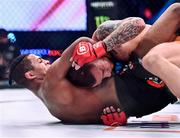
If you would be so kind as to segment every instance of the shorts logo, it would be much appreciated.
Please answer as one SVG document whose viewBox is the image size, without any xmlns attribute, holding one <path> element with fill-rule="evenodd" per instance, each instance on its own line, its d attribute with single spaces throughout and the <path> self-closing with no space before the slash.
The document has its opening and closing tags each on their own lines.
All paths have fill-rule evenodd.
<svg viewBox="0 0 180 138">
<path fill-rule="evenodd" d="M 80 55 L 86 54 L 89 50 L 89 46 L 88 48 L 89 43 L 85 42 L 81 42 L 80 44 L 79 42 L 78 51 L 77 49 L 77 54 Z"/>
<path fill-rule="evenodd" d="M 165 87 L 165 83 L 163 81 L 156 77 L 151 77 L 147 79 L 147 84 L 148 84 L 156 88 L 161 88 Z"/>
</svg>

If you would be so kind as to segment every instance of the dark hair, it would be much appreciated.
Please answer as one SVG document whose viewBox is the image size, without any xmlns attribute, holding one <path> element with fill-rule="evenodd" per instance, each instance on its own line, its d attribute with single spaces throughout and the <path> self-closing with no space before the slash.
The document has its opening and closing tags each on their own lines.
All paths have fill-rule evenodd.
<svg viewBox="0 0 180 138">
<path fill-rule="evenodd" d="M 28 71 L 33 69 L 33 67 L 30 60 L 26 57 L 30 54 L 24 54 L 26 55 L 21 55 L 15 58 L 11 63 L 10 67 L 9 80 L 9 84 L 12 85 L 12 81 L 14 81 L 18 84 L 28 88 L 29 83 L 27 82 L 29 82 L 25 76 L 25 73 Z"/>
<path fill-rule="evenodd" d="M 0 37 L 7 37 L 8 32 L 6 32 L 8 31 L 3 28 L 0 28 Z"/>
<path fill-rule="evenodd" d="M 92 64 L 87 64 L 85 65 L 78 70 L 76 70 L 72 67 L 69 69 L 66 77 L 71 83 L 77 86 L 86 87 L 91 87 L 96 83 L 96 79 L 95 78 L 92 74 L 90 70 L 93 66 Z"/>
</svg>

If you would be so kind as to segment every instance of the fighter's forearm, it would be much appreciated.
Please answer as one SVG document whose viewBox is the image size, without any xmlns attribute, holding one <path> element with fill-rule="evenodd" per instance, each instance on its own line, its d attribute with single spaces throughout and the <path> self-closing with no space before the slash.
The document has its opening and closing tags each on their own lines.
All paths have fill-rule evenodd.
<svg viewBox="0 0 180 138">
<path fill-rule="evenodd" d="M 93 37 L 97 38 L 99 41 L 104 39 L 109 35 L 120 26 L 123 22 L 135 19 L 138 17 L 128 17 L 130 18 L 126 18 L 122 20 L 109 20 L 101 24 L 96 30 L 93 35 Z"/>
<path fill-rule="evenodd" d="M 144 19 L 138 18 L 132 18 L 134 19 L 130 19 L 123 22 L 109 35 L 102 41 L 105 43 L 106 47 L 106 51 L 108 52 L 112 50 L 114 48 L 121 45 L 121 44 L 125 43 L 130 40 L 134 38 L 139 34 L 140 34 L 143 29 L 145 28 L 145 24 L 143 20 Z"/>
</svg>

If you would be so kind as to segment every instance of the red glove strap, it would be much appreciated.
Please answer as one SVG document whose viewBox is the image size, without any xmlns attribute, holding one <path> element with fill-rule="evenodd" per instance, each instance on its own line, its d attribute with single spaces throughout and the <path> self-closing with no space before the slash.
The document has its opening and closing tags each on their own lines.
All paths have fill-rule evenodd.
<svg viewBox="0 0 180 138">
<path fill-rule="evenodd" d="M 103 56 L 107 53 L 105 49 L 105 45 L 103 41 L 100 41 L 96 43 L 93 45 L 93 48 L 95 53 L 98 58 Z"/>
</svg>

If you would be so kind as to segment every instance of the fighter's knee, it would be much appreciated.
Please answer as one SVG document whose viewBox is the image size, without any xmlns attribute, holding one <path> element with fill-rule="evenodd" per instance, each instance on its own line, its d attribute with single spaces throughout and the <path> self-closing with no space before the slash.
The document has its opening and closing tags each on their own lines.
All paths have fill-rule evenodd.
<svg viewBox="0 0 180 138">
<path fill-rule="evenodd" d="M 142 58 L 142 64 L 145 69 L 150 70 L 155 66 L 153 65 L 157 65 L 156 64 L 159 60 L 161 56 L 157 53 L 150 53 L 146 55 Z"/>
<path fill-rule="evenodd" d="M 175 3 L 173 4 L 169 7 L 173 14 L 178 17 L 180 16 L 180 3 Z"/>
</svg>

